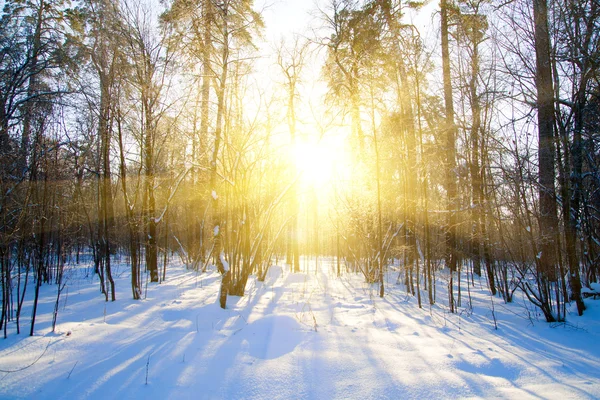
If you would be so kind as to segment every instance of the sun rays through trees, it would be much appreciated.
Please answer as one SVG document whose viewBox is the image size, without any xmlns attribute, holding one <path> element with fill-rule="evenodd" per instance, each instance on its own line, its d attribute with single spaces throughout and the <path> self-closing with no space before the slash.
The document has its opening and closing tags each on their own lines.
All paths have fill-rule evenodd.
<svg viewBox="0 0 600 400">
<path fill-rule="evenodd" d="M 519 290 L 551 321 L 565 321 L 572 301 L 580 315 L 586 310 L 581 290 L 598 281 L 600 256 L 599 95 L 600 9 L 597 1 L 541 0 L 498 3 L 487 0 L 442 0 L 440 4 L 386 0 L 321 0 L 310 9 L 303 32 L 286 32 L 285 21 L 293 20 L 292 9 L 273 14 L 270 4 L 251 0 L 110 1 L 106 0 L 6 0 L 0 28 L 0 258 L 3 298 L 0 325 L 6 334 L 11 321 L 20 329 L 21 305 L 28 287 L 37 295 L 41 284 L 55 282 L 59 301 L 65 264 L 90 259 L 106 302 L 129 295 L 116 292 L 111 260 L 126 255 L 130 269 L 132 298 L 143 299 L 148 285 L 169 280 L 169 261 L 178 257 L 188 269 L 204 272 L 215 267 L 221 275 L 219 304 L 226 309 L 228 296 L 243 296 L 251 274 L 263 281 L 272 265 L 286 263 L 296 272 L 309 272 L 300 261 L 334 257 L 338 274 L 358 273 L 384 297 L 386 272 L 397 271 L 397 282 L 422 305 L 443 302 L 452 313 L 470 306 L 470 289 L 480 276 L 491 294 L 508 303 Z M 447 285 L 447 298 L 436 297 L 436 285 Z M 36 310 L 34 306 L 29 333 L 34 334 Z"/>
</svg>

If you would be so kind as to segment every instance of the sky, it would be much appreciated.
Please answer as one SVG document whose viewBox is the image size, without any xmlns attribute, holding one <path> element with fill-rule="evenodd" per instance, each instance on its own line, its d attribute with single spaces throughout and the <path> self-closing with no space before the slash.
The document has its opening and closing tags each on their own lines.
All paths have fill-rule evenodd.
<svg viewBox="0 0 600 400">
<path fill-rule="evenodd" d="M 306 170 L 305 174 L 321 186 L 329 180 L 325 177 L 333 175 L 333 169 L 344 170 L 352 160 L 348 155 L 347 143 L 348 127 L 342 127 L 332 124 L 332 117 L 325 113 L 326 106 L 324 100 L 327 90 L 327 85 L 321 75 L 321 68 L 324 62 L 325 51 L 315 46 L 301 73 L 296 111 L 298 117 L 297 134 L 301 143 L 295 151 L 296 155 L 301 154 L 305 162 L 298 165 L 300 169 Z M 282 40 L 289 44 L 295 35 L 309 39 L 317 39 L 328 32 L 317 32 L 322 24 L 319 15 L 321 11 L 329 11 L 331 0 L 255 0 L 255 10 L 261 13 L 264 23 L 263 41 L 255 41 L 259 45 L 260 57 L 255 61 L 254 76 L 259 88 L 267 93 L 285 94 L 283 73 L 276 64 L 275 49 Z M 431 0 L 420 12 L 405 16 L 405 21 L 414 23 L 423 37 L 434 47 L 437 39 L 437 30 L 432 16 L 438 5 L 437 1 Z M 283 122 L 277 129 L 287 137 L 287 125 Z M 324 164 L 325 159 L 334 161 Z M 328 153 L 327 157 L 319 156 Z M 325 131 L 320 130 L 325 127 Z"/>
<path fill-rule="evenodd" d="M 281 37 L 291 36 L 295 33 L 306 33 L 306 27 L 309 26 L 312 19 L 310 13 L 316 9 L 318 3 L 324 3 L 323 0 L 318 1 L 304 0 L 256 0 L 256 10 L 264 10 L 263 15 L 265 23 L 265 39 L 268 40 L 278 41 Z"/>
</svg>

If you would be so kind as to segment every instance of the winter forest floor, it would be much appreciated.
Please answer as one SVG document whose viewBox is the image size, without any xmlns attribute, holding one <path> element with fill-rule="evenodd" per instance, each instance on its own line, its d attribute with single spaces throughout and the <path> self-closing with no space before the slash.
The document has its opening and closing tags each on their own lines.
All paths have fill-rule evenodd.
<svg viewBox="0 0 600 400">
<path fill-rule="evenodd" d="M 68 286 L 61 297 L 56 333 L 51 332 L 51 317 L 57 286 L 43 286 L 35 336 L 27 337 L 31 300 L 23 312 L 22 333 L 16 336 L 14 323 L 9 324 L 8 339 L 0 339 L 0 398 L 71 399 L 85 398 L 194 399 L 202 398 L 251 399 L 301 398 L 320 399 L 501 397 L 506 398 L 600 398 L 600 300 L 587 300 L 588 309 L 582 318 L 571 313 L 568 324 L 550 325 L 516 294 L 514 303 L 505 305 L 500 297 L 490 298 L 483 279 L 471 290 L 473 305 L 472 312 L 466 307 L 468 300 L 465 285 L 459 314 L 447 313 L 445 283 L 438 282 L 437 304 L 430 308 L 424 290 L 422 310 L 413 296 L 407 295 L 403 284 L 396 284 L 397 272 L 389 272 L 385 298 L 379 299 L 377 287 L 365 284 L 362 275 L 346 273 L 336 278 L 331 260 L 321 260 L 316 274 L 313 260 L 311 274 L 292 274 L 287 267 L 272 267 L 263 283 L 251 277 L 244 297 L 229 297 L 227 311 L 219 308 L 216 300 L 220 278 L 215 270 L 199 275 L 180 266 L 169 267 L 166 283 L 148 285 L 146 300 L 131 301 L 127 265 L 121 264 L 116 274 L 118 301 L 105 303 L 89 267 L 69 267 Z M 493 328 L 496 315 L 498 330 Z"/>
</svg>

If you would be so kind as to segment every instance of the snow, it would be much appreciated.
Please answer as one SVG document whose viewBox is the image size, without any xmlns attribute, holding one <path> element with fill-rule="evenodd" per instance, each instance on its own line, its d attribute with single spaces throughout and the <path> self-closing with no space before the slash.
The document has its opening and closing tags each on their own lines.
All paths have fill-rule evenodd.
<svg viewBox="0 0 600 400">
<path fill-rule="evenodd" d="M 218 195 L 217 195 L 216 191 L 213 190 L 211 193 L 213 200 L 217 201 L 216 200 L 218 199 Z"/>
<path fill-rule="evenodd" d="M 591 283 L 590 288 L 586 287 L 582 287 L 582 293 L 584 298 L 593 296 L 594 298 L 595 299 L 600 296 L 600 283 Z"/>
<path fill-rule="evenodd" d="M 213 230 L 213 234 L 215 237 L 218 236 L 220 228 L 219 225 L 215 225 L 214 229 Z"/>
<path fill-rule="evenodd" d="M 43 285 L 35 336 L 27 336 L 32 290 L 28 290 L 20 335 L 16 335 L 14 323 L 9 323 L 8 338 L 0 343 L 0 398 L 69 399 L 73 398 L 186 399 L 372 398 L 408 399 L 413 398 L 600 398 L 600 300 L 586 299 L 587 310 L 581 318 L 573 311 L 567 324 L 546 324 L 538 312 L 516 294 L 515 304 L 505 304 L 496 296 L 493 306 L 499 329 L 494 329 L 492 305 L 482 277 L 471 290 L 474 308 L 468 309 L 465 289 L 459 314 L 448 314 L 443 282 L 438 283 L 437 304 L 419 309 L 413 296 L 407 295 L 403 284 L 395 284 L 398 271 L 388 273 L 385 298 L 379 299 L 377 286 L 365 284 L 362 275 L 346 273 L 336 278 L 334 261 L 322 259 L 316 272 L 312 261 L 310 274 L 291 273 L 287 267 L 271 266 L 264 283 L 250 276 L 244 297 L 229 297 L 226 311 L 218 306 L 217 297 L 221 276 L 212 266 L 204 275 L 185 270 L 184 266 L 169 264 L 166 283 L 148 285 L 145 300 L 131 301 L 127 265 L 114 262 L 118 301 L 104 303 L 92 267 L 68 267 L 67 285 L 61 298 L 56 334 L 50 331 L 56 286 Z M 442 271 L 437 278 L 447 278 Z"/>
<path fill-rule="evenodd" d="M 222 252 L 220 254 L 220 260 L 223 266 L 224 272 L 229 271 L 229 263 L 226 261 L 225 254 L 226 253 Z"/>
</svg>

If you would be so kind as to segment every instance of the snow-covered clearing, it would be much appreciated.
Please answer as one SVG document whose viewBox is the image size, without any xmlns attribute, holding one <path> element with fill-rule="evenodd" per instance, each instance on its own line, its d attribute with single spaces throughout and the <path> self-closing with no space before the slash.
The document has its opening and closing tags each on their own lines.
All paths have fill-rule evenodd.
<svg viewBox="0 0 600 400">
<path fill-rule="evenodd" d="M 177 265 L 169 270 L 167 283 L 148 286 L 146 300 L 130 301 L 129 277 L 124 264 L 117 273 L 118 301 L 105 303 L 94 277 L 85 276 L 89 269 L 70 267 L 68 285 L 61 300 L 56 334 L 50 331 L 56 286 L 44 286 L 35 337 L 26 337 L 31 301 L 23 313 L 22 334 L 16 336 L 14 324 L 9 324 L 9 338 L 0 342 L 0 398 L 70 399 L 85 398 L 181 399 L 216 398 L 237 399 L 316 398 L 320 399 L 501 397 L 506 398 L 600 398 L 600 300 L 586 300 L 588 309 L 582 318 L 571 314 L 569 325 L 550 326 L 532 310 L 530 316 L 521 299 L 509 305 L 494 297 L 498 330 L 494 329 L 491 298 L 479 283 L 473 291 L 473 313 L 461 308 L 461 313 L 451 315 L 445 311 L 446 294 L 438 283 L 438 304 L 430 308 L 424 291 L 422 309 L 418 308 L 414 297 L 406 295 L 404 285 L 395 285 L 397 272 L 390 273 L 384 299 L 378 297 L 377 287 L 364 284 L 362 275 L 348 274 L 336 278 L 331 261 L 320 261 L 319 271 L 308 274 L 292 274 L 287 267 L 272 267 L 264 283 L 250 278 L 244 298 L 229 297 L 227 310 L 220 310 L 216 300 L 220 275 L 214 271 L 198 275 Z M 463 307 L 467 302 L 463 291 Z"/>
</svg>

